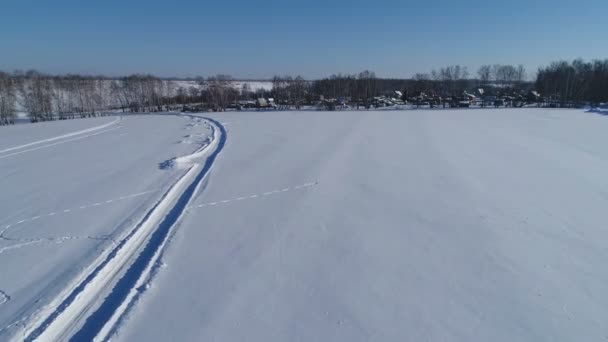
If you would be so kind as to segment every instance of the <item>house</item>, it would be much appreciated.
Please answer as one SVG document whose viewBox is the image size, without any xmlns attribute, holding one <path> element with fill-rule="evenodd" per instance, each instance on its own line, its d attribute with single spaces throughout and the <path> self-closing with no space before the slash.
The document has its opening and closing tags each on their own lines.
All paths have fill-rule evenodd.
<svg viewBox="0 0 608 342">
<path fill-rule="evenodd" d="M 467 93 L 467 91 L 465 91 L 463 92 L 463 96 L 466 100 L 467 99 L 471 102 L 475 101 L 476 97 L 475 95 Z"/>
<path fill-rule="evenodd" d="M 246 100 L 237 101 L 239 102 L 237 103 L 243 108 L 249 109 L 258 107 L 256 101 Z"/>
<path fill-rule="evenodd" d="M 256 104 L 257 108 L 268 108 L 269 106 L 267 100 L 263 98 L 259 98 L 256 100 Z"/>
<path fill-rule="evenodd" d="M 468 92 L 464 91 L 462 96 L 460 97 L 454 97 L 453 99 L 452 106 L 457 107 L 465 108 L 466 107 L 470 107 L 471 103 L 475 101 L 476 97 L 475 95 L 467 93 Z"/>
<path fill-rule="evenodd" d="M 531 91 L 528 92 L 527 97 L 527 102 L 531 103 L 540 102 L 542 99 L 541 94 L 536 91 L 531 90 Z"/>
</svg>

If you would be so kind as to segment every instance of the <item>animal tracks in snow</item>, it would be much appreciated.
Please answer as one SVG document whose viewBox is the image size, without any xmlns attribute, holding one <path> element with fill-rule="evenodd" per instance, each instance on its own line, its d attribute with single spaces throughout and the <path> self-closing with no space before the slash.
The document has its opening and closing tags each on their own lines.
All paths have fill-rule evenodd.
<svg viewBox="0 0 608 342">
<path fill-rule="evenodd" d="M 83 240 L 87 239 L 92 240 L 111 240 L 110 236 L 64 236 L 60 237 L 40 238 L 16 239 L 11 241 L 19 241 L 20 243 L 15 244 L 3 247 L 0 248 L 0 255 L 7 251 L 35 245 L 45 244 L 49 245 L 54 244 L 60 244 L 66 242 L 66 241 Z"/>
<path fill-rule="evenodd" d="M 0 255 L 8 251 L 33 246 L 38 246 L 44 244 L 48 245 L 53 244 L 60 244 L 68 241 L 87 240 L 111 240 L 110 236 L 72 236 L 50 237 L 18 238 L 10 237 L 5 234 L 10 230 L 18 228 L 21 225 L 25 223 L 43 219 L 44 218 L 62 215 L 81 210 L 110 204 L 133 198 L 139 197 L 151 193 L 159 191 L 157 189 L 138 193 L 131 194 L 86 205 L 79 206 L 69 209 L 59 210 L 47 213 L 49 214 L 38 215 L 28 218 L 22 219 L 12 224 L 5 225 L 0 231 L 0 240 L 19 242 L 11 245 L 0 247 Z"/>
<path fill-rule="evenodd" d="M 97 207 L 121 201 L 128 199 L 142 196 L 151 193 L 159 191 L 157 189 L 137 193 L 123 196 L 116 198 L 85 205 L 79 206 L 73 208 L 55 211 L 44 214 L 22 219 L 14 223 L 6 225 L 0 230 L 0 240 L 21 240 L 8 237 L 5 235 L 10 229 L 14 229 L 20 225 L 24 223 L 33 221 L 41 219 L 47 217 L 51 217 L 69 213 L 93 207 Z"/>
<path fill-rule="evenodd" d="M 194 209 L 225 204 L 241 201 L 261 198 L 278 194 L 285 193 L 291 191 L 301 190 L 313 187 L 319 183 L 315 181 L 291 187 L 288 187 L 271 191 L 245 196 L 236 197 L 229 199 L 227 199 L 190 206 L 188 209 Z"/>
</svg>

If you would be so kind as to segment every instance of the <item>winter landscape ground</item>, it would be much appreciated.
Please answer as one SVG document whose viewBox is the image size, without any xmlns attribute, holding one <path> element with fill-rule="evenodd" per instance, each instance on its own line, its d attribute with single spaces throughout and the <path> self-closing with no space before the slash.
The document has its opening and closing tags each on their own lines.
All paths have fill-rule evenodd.
<svg viewBox="0 0 608 342">
<path fill-rule="evenodd" d="M 606 341 L 608 314 L 608 255 L 606 225 L 608 217 L 608 117 L 582 110 L 528 109 L 317 112 L 240 112 L 192 114 L 135 115 L 0 127 L 0 340 L 234 341 Z"/>
</svg>

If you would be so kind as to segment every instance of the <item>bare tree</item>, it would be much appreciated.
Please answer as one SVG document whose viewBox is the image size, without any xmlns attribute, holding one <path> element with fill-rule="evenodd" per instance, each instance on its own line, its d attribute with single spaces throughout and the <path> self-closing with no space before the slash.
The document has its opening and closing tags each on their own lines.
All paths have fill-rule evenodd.
<svg viewBox="0 0 608 342">
<path fill-rule="evenodd" d="M 479 79 L 482 84 L 486 84 L 491 81 L 492 73 L 492 67 L 489 65 L 482 65 L 478 70 L 477 72 Z"/>
<path fill-rule="evenodd" d="M 292 91 L 295 108 L 299 110 L 301 107 L 305 99 L 306 92 L 306 88 L 307 84 L 303 77 L 298 75 L 294 80 L 292 86 Z"/>
<path fill-rule="evenodd" d="M 537 74 L 536 85 L 537 90 L 546 95 L 550 105 L 565 107 L 576 106 L 580 106 L 586 102 L 590 102 L 595 105 L 608 101 L 608 70 L 608 60 L 588 62 L 579 59 L 571 62 L 563 61 L 555 62 L 547 67 L 540 68 Z"/>
<path fill-rule="evenodd" d="M 249 84 L 245 82 L 246 83 L 243 83 L 241 87 L 240 94 L 241 99 L 248 100 L 249 100 L 252 93 L 252 92 L 251 88 Z"/>
<path fill-rule="evenodd" d="M 124 113 L 128 107 L 129 109 L 129 98 L 126 93 L 125 85 L 124 84 L 124 80 L 113 80 L 110 84 L 110 95 L 117 100 L 122 111 Z"/>
<path fill-rule="evenodd" d="M 228 75 L 220 75 L 209 77 L 206 82 L 207 89 L 210 97 L 210 103 L 216 111 L 225 111 L 231 99 L 234 97 L 235 93 L 232 87 L 232 77 Z"/>
<path fill-rule="evenodd" d="M 15 119 L 16 115 L 15 108 L 16 101 L 15 86 L 13 78 L 9 75 L 0 71 L 0 125 L 14 124 Z"/>
<path fill-rule="evenodd" d="M 510 65 L 497 65 L 495 72 L 496 77 L 496 81 L 503 84 L 503 85 L 510 86 L 515 82 L 517 75 L 517 70 L 514 66 Z"/>
<path fill-rule="evenodd" d="M 20 83 L 20 90 L 23 101 L 23 106 L 30 115 L 30 120 L 33 122 L 53 120 L 52 109 L 52 82 L 50 78 L 37 72 L 32 70 L 27 72 L 25 75 L 25 79 Z"/>
<path fill-rule="evenodd" d="M 520 64 L 516 67 L 515 74 L 515 81 L 518 85 L 519 84 L 523 83 L 526 79 L 526 72 L 525 67 L 521 64 Z"/>
<path fill-rule="evenodd" d="M 367 70 L 366 70 L 358 74 L 357 85 L 357 92 L 359 99 L 363 100 L 365 108 L 370 108 L 373 97 L 376 95 L 377 87 L 377 81 L 375 73 Z"/>
</svg>

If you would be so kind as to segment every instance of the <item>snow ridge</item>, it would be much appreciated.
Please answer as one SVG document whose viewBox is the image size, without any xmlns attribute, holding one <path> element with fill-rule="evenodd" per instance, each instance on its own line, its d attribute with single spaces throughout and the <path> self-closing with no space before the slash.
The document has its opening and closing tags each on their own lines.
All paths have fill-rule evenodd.
<svg viewBox="0 0 608 342">
<path fill-rule="evenodd" d="M 1 305 L 9 301 L 11 298 L 7 293 L 1 290 L 0 291 L 0 305 Z"/>
<path fill-rule="evenodd" d="M 122 317 L 145 289 L 143 285 L 148 282 L 158 265 L 158 261 L 172 230 L 185 212 L 190 202 L 199 189 L 205 176 L 209 173 L 215 159 L 222 149 L 226 140 L 225 130 L 217 121 L 206 119 L 211 125 L 213 138 L 203 151 L 197 149 L 195 159 L 206 157 L 203 164 L 193 163 L 188 170 L 162 197 L 126 236 L 108 253 L 102 257 L 90 273 L 83 275 L 82 280 L 74 287 L 68 290 L 53 303 L 46 308 L 25 331 L 23 340 L 30 341 L 38 339 L 45 340 L 106 340 L 115 330 Z"/>
</svg>

